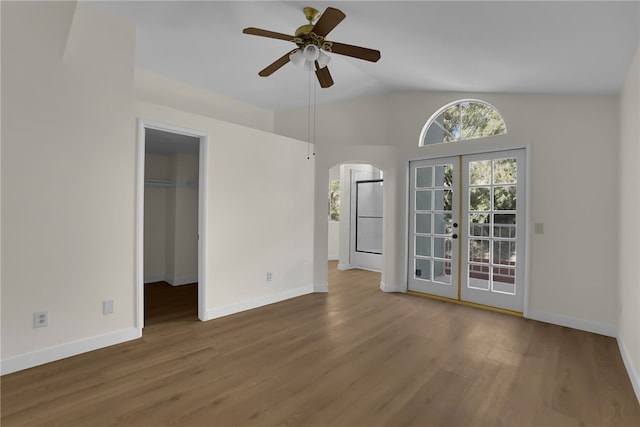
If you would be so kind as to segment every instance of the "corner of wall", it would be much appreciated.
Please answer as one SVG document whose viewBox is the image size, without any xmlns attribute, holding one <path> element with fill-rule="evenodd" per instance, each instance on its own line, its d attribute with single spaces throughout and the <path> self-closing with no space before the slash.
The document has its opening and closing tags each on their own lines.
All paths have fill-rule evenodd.
<svg viewBox="0 0 640 427">
<path fill-rule="evenodd" d="M 130 291 L 135 278 L 131 219 L 134 208 L 134 131 L 130 88 L 133 75 L 135 32 L 131 24 L 105 17 L 92 5 L 75 2 L 2 2 L 3 61 L 13 66 L 2 68 L 3 163 L 2 178 L 2 247 L 2 374 L 135 338 L 139 332 L 133 321 L 134 297 Z M 49 327 L 35 331 L 25 313 L 47 309 L 51 315 Z M 99 302 L 107 298 L 117 301 L 118 310 L 105 321 Z M 67 191 L 77 183 L 76 191 Z"/>
<path fill-rule="evenodd" d="M 316 293 L 328 293 L 328 284 L 317 284 L 313 285 L 313 292 Z"/>
<path fill-rule="evenodd" d="M 406 293 L 406 288 L 395 285 L 386 283 L 382 281 L 380 283 L 380 289 L 384 292 L 393 293 L 391 292 Z"/>
<path fill-rule="evenodd" d="M 640 228 L 637 219 L 640 214 L 640 147 L 640 125 L 637 120 L 640 113 L 640 39 L 619 95 L 619 150 L 618 169 L 619 173 L 618 214 L 618 299 L 617 339 L 621 356 L 639 402 L 640 402 L 640 267 L 637 262 L 640 252 Z"/>
<path fill-rule="evenodd" d="M 617 337 L 617 341 L 623 362 L 627 371 L 629 377 L 634 391 L 640 404 L 640 376 L 638 372 L 635 368 L 632 361 L 632 357 L 628 349 L 625 344 L 625 340 L 620 333 Z"/>
<path fill-rule="evenodd" d="M 136 69 L 134 79 L 134 93 L 137 100 L 174 108 L 186 112 L 251 128 L 273 133 L 275 128 L 275 112 L 267 109 L 234 99 L 197 87 L 140 69 Z"/>
<path fill-rule="evenodd" d="M 527 313 L 527 318 L 543 322 L 571 328 L 598 334 L 610 337 L 616 337 L 617 333 L 616 326 L 611 324 L 582 319 L 577 318 L 544 311 L 529 309 Z"/>
<path fill-rule="evenodd" d="M 277 293 L 255 298 L 238 303 L 207 310 L 204 321 L 207 321 L 253 309 L 280 302 L 293 298 L 309 294 L 315 292 L 315 287 L 310 285 L 284 291 Z"/>
</svg>

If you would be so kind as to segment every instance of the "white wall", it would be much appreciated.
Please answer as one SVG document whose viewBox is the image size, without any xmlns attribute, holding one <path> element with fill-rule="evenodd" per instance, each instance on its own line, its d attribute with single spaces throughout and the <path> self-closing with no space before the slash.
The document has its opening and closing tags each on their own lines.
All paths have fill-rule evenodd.
<svg viewBox="0 0 640 427">
<path fill-rule="evenodd" d="M 173 186 L 167 189 L 167 200 L 165 222 L 165 251 L 164 255 L 165 263 L 165 277 L 167 278 L 175 276 L 175 265 L 174 261 L 176 242 L 176 223 L 177 219 L 176 202 L 176 188 Z M 175 157 L 170 157 L 167 162 L 168 168 L 168 173 L 170 177 L 175 177 L 177 172 L 177 162 Z"/>
<path fill-rule="evenodd" d="M 340 221 L 334 221 L 328 220 L 328 260 L 339 260 L 339 254 L 340 232 Z"/>
<path fill-rule="evenodd" d="M 2 229 L 2 374 L 138 337 L 136 321 L 136 202 L 137 121 L 139 117 L 182 127 L 207 131 L 209 138 L 207 187 L 208 191 L 206 253 L 203 267 L 207 275 L 206 319 L 209 319 L 312 292 L 312 265 L 314 201 L 314 161 L 307 161 L 307 145 L 299 141 L 157 104 L 137 100 L 133 97 L 135 28 L 100 11 L 87 2 L 2 2 Z M 33 311 L 49 311 L 49 327 L 33 329 Z M 102 303 L 106 298 L 115 300 L 115 314 L 102 315 Z M 170 103 L 176 95 L 169 86 L 162 102 Z M 267 283 L 266 272 L 273 272 L 273 280 Z"/>
<path fill-rule="evenodd" d="M 207 208 L 207 241 L 205 266 L 207 281 L 207 318 L 213 318 L 289 297 L 312 292 L 312 249 L 314 162 L 307 159 L 305 143 L 276 135 L 142 101 L 135 101 L 135 115 L 152 121 L 208 133 L 210 145 L 206 162 L 209 166 L 207 186 L 209 204 Z M 327 178 L 324 182 L 324 221 L 326 225 L 326 188 Z M 267 283 L 266 276 L 267 271 L 273 272 L 273 280 Z M 326 250 L 323 260 L 326 267 Z"/>
<path fill-rule="evenodd" d="M 189 112 L 269 132 L 273 132 L 274 112 L 269 110 L 236 100 L 217 94 L 143 70 L 137 69 L 135 73 L 134 90 L 135 98 L 155 104 L 163 105 Z"/>
<path fill-rule="evenodd" d="M 173 285 L 179 285 L 198 282 L 198 248 L 197 244 L 198 224 L 198 156 L 183 154 L 162 155 L 146 154 L 145 159 L 145 180 L 163 180 L 169 184 L 160 186 L 152 184 L 145 185 L 144 205 L 144 283 L 166 281 Z"/>
<path fill-rule="evenodd" d="M 46 361 L 49 356 L 63 357 L 81 346 L 84 351 L 135 337 L 133 287 L 134 274 L 135 124 L 133 120 L 132 99 L 135 30 L 130 24 L 100 13 L 86 3 L 62 2 L 2 2 L 2 193 L 2 372 Z M 49 327 L 33 329 L 33 311 L 45 311 L 49 313 Z M 102 301 L 113 298 L 116 313 L 102 315 Z"/>
<path fill-rule="evenodd" d="M 383 170 L 385 178 L 385 242 L 384 254 L 393 256 L 393 261 L 386 255 L 382 281 L 390 288 L 406 289 L 406 267 L 407 173 L 409 160 L 483 150 L 487 151 L 529 145 L 531 198 L 529 223 L 544 222 L 545 235 L 531 235 L 529 271 L 529 316 L 607 334 L 614 335 L 617 322 L 617 235 L 611 206 L 617 206 L 618 109 L 616 96 L 561 96 L 440 93 L 413 93 L 406 92 L 354 100 L 317 108 L 318 125 L 316 138 L 317 166 L 316 179 L 325 182 L 328 168 L 339 162 L 369 157 L 367 151 L 388 149 L 389 155 L 378 164 L 373 160 L 369 162 Z M 459 143 L 418 147 L 419 133 L 430 115 L 442 106 L 457 99 L 469 97 L 482 99 L 492 103 L 502 114 L 508 126 L 508 135 Z M 275 132 L 288 136 L 303 138 L 305 131 L 305 109 L 276 112 Z M 319 231 L 316 235 L 316 253 L 326 254 L 326 242 Z M 321 269 L 316 269 L 314 281 L 325 280 Z M 594 179 L 593 171 L 602 171 Z M 583 267 L 597 264 L 597 269 Z"/>
<path fill-rule="evenodd" d="M 2 135 L 0 135 L 0 193 L 1 195 L 2 183 L 2 159 L 1 155 L 2 149 Z M 2 283 L 2 244 L 0 243 L 0 293 L 1 295 Z M 2 197 L 0 197 L 0 242 L 2 241 L 2 235 L 1 231 L 2 227 Z M 2 21 L 2 9 L 0 6 L 0 26 Z M 0 338 L 0 356 L 2 353 L 2 341 Z M 0 314 L 0 332 L 2 327 L 2 317 Z M 0 114 L 0 131 L 2 128 L 2 118 Z M 0 31 L 0 47 L 2 44 L 2 34 Z M 0 69 L 0 81 L 2 81 L 2 77 L 1 66 Z M 2 89 L 1 91 L 2 84 L 0 84 L 0 100 L 2 93 Z M 0 106 L 0 110 L 2 109 Z"/>
<path fill-rule="evenodd" d="M 144 279 L 146 283 L 166 280 L 166 259 L 167 219 L 168 188 L 164 186 L 145 185 L 144 204 Z M 169 156 L 148 154 L 145 157 L 145 179 L 169 181 L 168 168 Z"/>
<path fill-rule="evenodd" d="M 198 282 L 198 189 L 197 185 L 198 179 L 198 156 L 178 154 L 171 157 L 175 162 L 175 175 L 173 179 L 176 185 L 169 190 L 173 198 L 167 209 L 174 210 L 173 223 L 167 223 L 167 227 L 174 235 L 173 240 L 174 244 L 171 250 L 172 275 L 167 277 L 167 281 L 173 285 L 179 285 Z"/>
<path fill-rule="evenodd" d="M 640 45 L 625 81 L 620 98 L 620 124 L 619 189 L 618 229 L 619 243 L 619 279 L 620 289 L 619 294 L 618 339 L 623 357 L 637 396 L 640 401 L 640 235 L 640 82 Z"/>
</svg>

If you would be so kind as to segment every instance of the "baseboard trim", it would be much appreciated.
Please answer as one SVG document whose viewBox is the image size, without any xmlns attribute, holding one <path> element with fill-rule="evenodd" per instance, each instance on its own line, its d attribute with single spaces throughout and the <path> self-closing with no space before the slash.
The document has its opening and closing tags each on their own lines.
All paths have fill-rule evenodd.
<svg viewBox="0 0 640 427">
<path fill-rule="evenodd" d="M 166 275 L 154 275 L 152 276 L 144 276 L 144 283 L 166 282 L 172 286 L 179 286 L 189 284 L 198 283 L 198 275 L 191 276 L 179 277 L 170 277 Z"/>
<path fill-rule="evenodd" d="M 144 279 L 144 283 L 150 283 L 161 282 L 166 281 L 166 276 L 164 275 L 153 275 L 151 276 L 145 276 Z"/>
<path fill-rule="evenodd" d="M 387 284 L 382 281 L 380 283 L 380 289 L 384 292 L 403 292 L 401 293 L 407 292 L 405 288 L 394 285 Z"/>
<path fill-rule="evenodd" d="M 327 293 L 328 291 L 328 283 L 324 283 L 326 284 L 314 284 L 313 287 L 313 292 L 316 293 Z"/>
<path fill-rule="evenodd" d="M 68 343 L 21 355 L 2 360 L 0 374 L 4 375 L 52 362 L 113 345 L 136 339 L 141 337 L 139 328 L 129 328 L 99 336 Z"/>
<path fill-rule="evenodd" d="M 619 335 L 616 339 L 617 339 L 618 344 L 622 359 L 626 369 L 638 401 L 640 404 L 640 377 L 633 364 L 632 359 L 628 351 L 624 341 L 623 337 Z"/>
<path fill-rule="evenodd" d="M 529 309 L 526 317 L 530 319 L 581 330 L 615 338 L 617 334 L 616 326 L 608 324 L 581 319 L 571 317 L 537 310 Z"/>
<path fill-rule="evenodd" d="M 221 307 L 206 311 L 206 315 L 205 320 L 211 320 L 222 317 L 257 308 L 286 300 L 300 296 L 310 294 L 314 292 L 314 284 L 305 286 L 285 291 L 274 294 L 256 298 L 227 306 Z"/>
<path fill-rule="evenodd" d="M 168 283 L 173 286 L 179 286 L 189 284 L 197 283 L 198 281 L 198 277 L 196 274 L 195 276 L 177 277 L 170 278 L 169 276 L 166 280 L 167 282 Z"/>
<path fill-rule="evenodd" d="M 372 268 L 360 266 L 352 266 L 351 269 L 358 269 L 373 272 L 377 273 L 381 273 L 381 270 L 379 270 Z"/>
<path fill-rule="evenodd" d="M 339 259 L 339 255 L 329 255 L 328 257 L 328 261 L 338 261 Z"/>
<path fill-rule="evenodd" d="M 349 264 L 338 264 L 337 268 L 340 270 L 344 271 L 346 270 L 357 269 L 369 271 L 379 273 L 381 273 L 381 270 L 379 270 L 372 268 L 360 266 Z"/>
</svg>

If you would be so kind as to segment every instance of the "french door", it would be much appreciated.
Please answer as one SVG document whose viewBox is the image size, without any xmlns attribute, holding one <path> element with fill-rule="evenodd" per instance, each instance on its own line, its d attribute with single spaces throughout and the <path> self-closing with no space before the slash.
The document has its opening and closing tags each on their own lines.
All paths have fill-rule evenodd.
<svg viewBox="0 0 640 427">
<path fill-rule="evenodd" d="M 459 196 L 454 187 L 459 181 L 459 159 L 454 157 L 431 160 L 425 160 L 411 163 L 410 172 L 411 193 L 410 210 L 410 243 L 409 252 L 412 256 L 409 270 L 409 290 L 450 298 L 458 298 L 458 272 L 457 263 L 459 247 L 457 242 L 458 228 Z"/>
<path fill-rule="evenodd" d="M 408 289 L 413 291 L 515 311 L 522 312 L 524 304 L 525 196 L 525 150 L 506 151 L 410 162 L 410 224 Z"/>
</svg>

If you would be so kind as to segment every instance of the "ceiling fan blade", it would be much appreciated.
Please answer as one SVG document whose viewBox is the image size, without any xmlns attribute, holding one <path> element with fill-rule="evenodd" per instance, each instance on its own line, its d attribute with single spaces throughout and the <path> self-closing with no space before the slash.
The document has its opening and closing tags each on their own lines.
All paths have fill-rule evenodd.
<svg viewBox="0 0 640 427">
<path fill-rule="evenodd" d="M 290 54 L 294 51 L 290 51 L 259 72 L 259 76 L 264 77 L 269 76 L 282 67 L 287 64 L 290 60 Z"/>
<path fill-rule="evenodd" d="M 321 16 L 311 31 L 319 36 L 324 37 L 338 25 L 346 16 L 343 12 L 336 8 L 328 7 L 325 11 Z"/>
<path fill-rule="evenodd" d="M 293 41 L 295 37 L 290 35 L 275 32 L 261 29 L 253 27 L 249 27 L 242 30 L 244 34 L 254 35 L 264 37 L 277 39 L 289 41 Z"/>
<path fill-rule="evenodd" d="M 377 62 L 380 58 L 380 52 L 377 50 L 371 49 L 340 43 L 335 42 L 331 42 L 331 52 L 373 62 Z"/>
<path fill-rule="evenodd" d="M 322 88 L 327 88 L 333 85 L 334 82 L 329 71 L 328 67 L 320 68 L 318 62 L 315 62 L 316 68 L 316 76 Z"/>
</svg>

